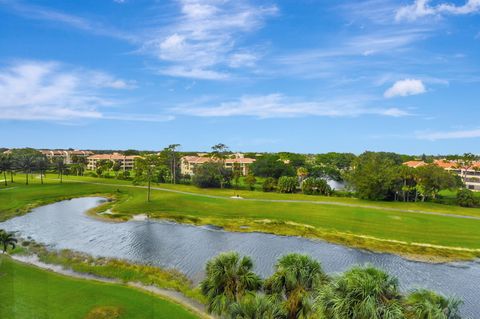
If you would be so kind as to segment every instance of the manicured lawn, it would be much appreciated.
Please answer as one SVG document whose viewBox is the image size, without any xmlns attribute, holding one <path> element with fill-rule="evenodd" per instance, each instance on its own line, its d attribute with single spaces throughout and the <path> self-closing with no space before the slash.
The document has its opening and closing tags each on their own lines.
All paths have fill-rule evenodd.
<svg viewBox="0 0 480 319">
<path fill-rule="evenodd" d="M 274 202 L 235 200 L 228 198 L 233 194 L 233 190 L 200 190 L 192 186 L 162 184 L 157 187 L 167 188 L 205 194 L 225 196 L 225 198 L 215 198 L 153 190 L 151 203 L 146 203 L 146 189 L 133 188 L 129 182 L 106 179 L 68 177 L 62 185 L 50 178 L 45 185 L 34 184 L 27 186 L 17 183 L 14 188 L 0 191 L 0 220 L 22 212 L 22 208 L 28 205 L 36 205 L 50 202 L 67 197 L 83 196 L 96 193 L 103 194 L 118 194 L 119 201 L 113 205 L 113 211 L 122 216 L 141 213 L 147 213 L 154 217 L 168 218 L 183 222 L 199 224 L 216 224 L 232 230 L 247 231 L 265 231 L 274 233 L 318 237 L 349 245 L 383 251 L 423 254 L 436 254 L 423 249 L 407 250 L 390 243 L 386 246 L 358 236 L 367 236 L 382 240 L 394 240 L 409 243 L 418 243 L 450 247 L 460 247 L 472 249 L 480 249 L 480 220 L 386 210 L 385 208 L 414 209 L 453 214 L 480 216 L 480 210 L 426 203 L 384 203 L 361 201 L 350 198 L 320 197 L 296 194 L 290 195 L 243 191 L 240 195 L 245 198 L 310 200 L 333 201 L 369 206 L 376 206 L 381 209 L 374 209 L 366 207 L 351 207 L 303 202 Z M 114 186 L 106 185 L 68 182 L 69 179 L 115 184 Z M 247 229 L 239 227 L 243 225 L 249 225 Z"/>
<path fill-rule="evenodd" d="M 176 304 L 141 291 L 123 286 L 70 278 L 13 261 L 9 258 L 0 256 L 0 318 L 16 318 L 21 319 L 25 318 L 50 319 L 58 318 L 73 319 L 77 318 L 81 319 L 86 318 L 90 311 L 97 307 L 109 307 L 120 312 L 120 318 L 165 318 L 192 319 L 198 317 Z"/>
</svg>

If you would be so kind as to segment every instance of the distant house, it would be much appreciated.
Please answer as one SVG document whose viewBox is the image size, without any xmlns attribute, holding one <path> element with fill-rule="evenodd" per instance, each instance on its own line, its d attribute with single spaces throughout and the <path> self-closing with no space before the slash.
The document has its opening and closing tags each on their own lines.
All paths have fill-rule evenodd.
<svg viewBox="0 0 480 319">
<path fill-rule="evenodd" d="M 136 155 L 129 156 L 118 153 L 111 154 L 96 154 L 88 157 L 87 169 L 92 170 L 96 170 L 98 162 L 104 160 L 108 160 L 114 162 L 120 162 L 122 170 L 133 170 L 135 163 L 135 159 L 141 157 Z"/>
<path fill-rule="evenodd" d="M 64 163 L 67 164 L 71 164 L 73 160 L 73 157 L 77 156 L 80 157 L 87 157 L 93 155 L 94 153 L 90 151 L 76 150 L 40 150 L 40 152 L 46 156 L 51 162 L 58 158 L 63 158 Z"/>
<path fill-rule="evenodd" d="M 461 177 L 465 184 L 468 189 L 475 191 L 480 191 L 480 162 L 474 162 L 471 167 L 461 167 L 458 163 L 454 161 L 442 160 L 436 160 L 432 163 L 446 170 L 454 173 Z M 415 168 L 426 165 L 428 164 L 422 161 L 409 161 L 402 164 L 410 167 Z"/>
<path fill-rule="evenodd" d="M 202 156 L 185 156 L 181 158 L 181 162 L 180 166 L 182 175 L 194 175 L 194 170 L 196 166 L 209 162 L 220 161 L 220 160 L 215 158 Z M 250 165 L 255 162 L 255 159 L 243 157 L 243 154 L 238 153 L 234 154 L 235 158 L 228 158 L 223 160 L 224 167 L 233 170 L 236 165 L 244 176 L 248 174 Z"/>
</svg>

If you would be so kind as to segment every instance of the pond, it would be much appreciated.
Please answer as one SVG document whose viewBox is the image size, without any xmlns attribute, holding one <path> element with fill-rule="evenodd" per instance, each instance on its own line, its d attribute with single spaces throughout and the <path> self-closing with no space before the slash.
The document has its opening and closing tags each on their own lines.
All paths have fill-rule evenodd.
<svg viewBox="0 0 480 319">
<path fill-rule="evenodd" d="M 477 318 L 480 313 L 480 261 L 439 264 L 433 264 L 410 261 L 391 254 L 379 254 L 328 243 L 320 240 L 310 240 L 305 238 L 281 236 L 259 233 L 241 233 L 227 232 L 215 227 L 201 227 L 160 221 L 134 220 L 123 223 L 106 222 L 84 215 L 87 210 L 100 204 L 106 199 L 95 197 L 74 199 L 36 208 L 29 214 L 11 219 L 0 224 L 0 229 L 19 232 L 20 236 L 25 238 L 29 236 L 36 241 L 49 245 L 56 249 L 71 249 L 96 256 L 113 257 L 180 270 L 197 283 L 202 279 L 205 262 L 221 252 L 234 251 L 253 257 L 256 271 L 264 277 L 272 273 L 274 264 L 278 257 L 291 252 L 296 252 L 308 254 L 320 261 L 326 272 L 333 273 L 341 272 L 355 265 L 371 264 L 382 269 L 399 278 L 403 290 L 421 287 L 432 289 L 446 295 L 459 297 L 465 302 L 462 311 L 465 318 Z"/>
</svg>

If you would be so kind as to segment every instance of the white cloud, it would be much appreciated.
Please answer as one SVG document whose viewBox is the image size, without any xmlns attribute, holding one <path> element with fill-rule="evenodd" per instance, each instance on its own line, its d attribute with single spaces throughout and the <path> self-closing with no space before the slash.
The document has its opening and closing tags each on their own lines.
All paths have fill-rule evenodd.
<svg viewBox="0 0 480 319">
<path fill-rule="evenodd" d="M 480 129 L 474 129 L 470 130 L 462 130 L 438 132 L 423 132 L 417 133 L 417 138 L 420 139 L 430 140 L 432 141 L 450 139 L 457 139 L 476 138 L 480 138 Z"/>
<path fill-rule="evenodd" d="M 246 53 L 238 48 L 238 38 L 259 28 L 263 23 L 266 17 L 273 15 L 278 11 L 276 7 L 265 7 L 252 5 L 246 0 L 231 1 L 209 0 L 178 0 L 181 14 L 169 25 L 160 27 L 154 32 L 147 35 L 141 51 L 155 56 L 167 65 L 161 68 L 160 72 L 168 75 L 193 78 L 215 80 L 228 78 L 228 68 L 251 67 L 258 58 L 253 52 Z"/>
<path fill-rule="evenodd" d="M 390 98 L 400 96 L 405 96 L 416 95 L 421 94 L 426 92 L 426 89 L 422 81 L 417 79 L 404 79 L 406 80 L 401 80 L 394 83 L 393 86 L 386 90 L 384 94 L 385 98 Z"/>
<path fill-rule="evenodd" d="M 98 109 L 104 106 L 110 106 L 115 102 L 109 98 L 104 98 L 99 89 L 111 88 L 115 89 L 128 87 L 127 82 L 107 74 L 96 71 L 82 70 L 73 70 L 55 62 L 22 61 L 0 70 L 0 119 L 31 120 L 57 120 L 98 119 L 103 118 L 103 113 Z"/>
<path fill-rule="evenodd" d="M 371 115 L 379 115 L 395 117 L 406 116 L 410 113 L 396 108 L 373 108 L 365 107 L 363 97 L 347 99 L 341 99 L 329 101 L 301 101 L 287 97 L 281 94 L 270 94 L 259 96 L 244 96 L 237 100 L 228 102 L 224 102 L 214 106 L 194 105 L 189 105 L 177 107 L 171 110 L 176 113 L 193 116 L 206 117 L 251 116 L 261 118 L 283 118 L 309 116 L 350 117 L 370 114 Z"/>
<path fill-rule="evenodd" d="M 398 9 L 395 17 L 397 21 L 406 20 L 410 20 L 410 21 L 427 16 L 432 16 L 444 14 L 449 14 L 460 15 L 476 13 L 480 11 L 480 0 L 468 0 L 462 5 L 456 5 L 448 3 L 443 3 L 436 5 L 430 5 L 431 0 L 416 0 L 410 5 L 404 6 Z"/>
</svg>

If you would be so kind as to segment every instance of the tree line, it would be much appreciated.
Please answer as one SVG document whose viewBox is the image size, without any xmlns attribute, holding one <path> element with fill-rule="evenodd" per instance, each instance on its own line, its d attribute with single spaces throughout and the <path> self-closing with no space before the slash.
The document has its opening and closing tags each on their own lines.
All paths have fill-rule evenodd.
<svg viewBox="0 0 480 319">
<path fill-rule="evenodd" d="M 201 290 L 207 301 L 207 311 L 223 318 L 242 319 L 374 319 L 461 319 L 459 308 L 462 302 L 457 299 L 447 298 L 432 291 L 420 289 L 405 293 L 400 292 L 398 280 L 381 270 L 370 266 L 354 267 L 340 275 L 330 276 L 325 273 L 320 263 L 308 256 L 294 253 L 283 256 L 278 259 L 271 276 L 263 280 L 253 270 L 254 266 L 252 259 L 234 252 L 220 254 L 206 263 L 206 277 L 201 283 Z"/>
</svg>

